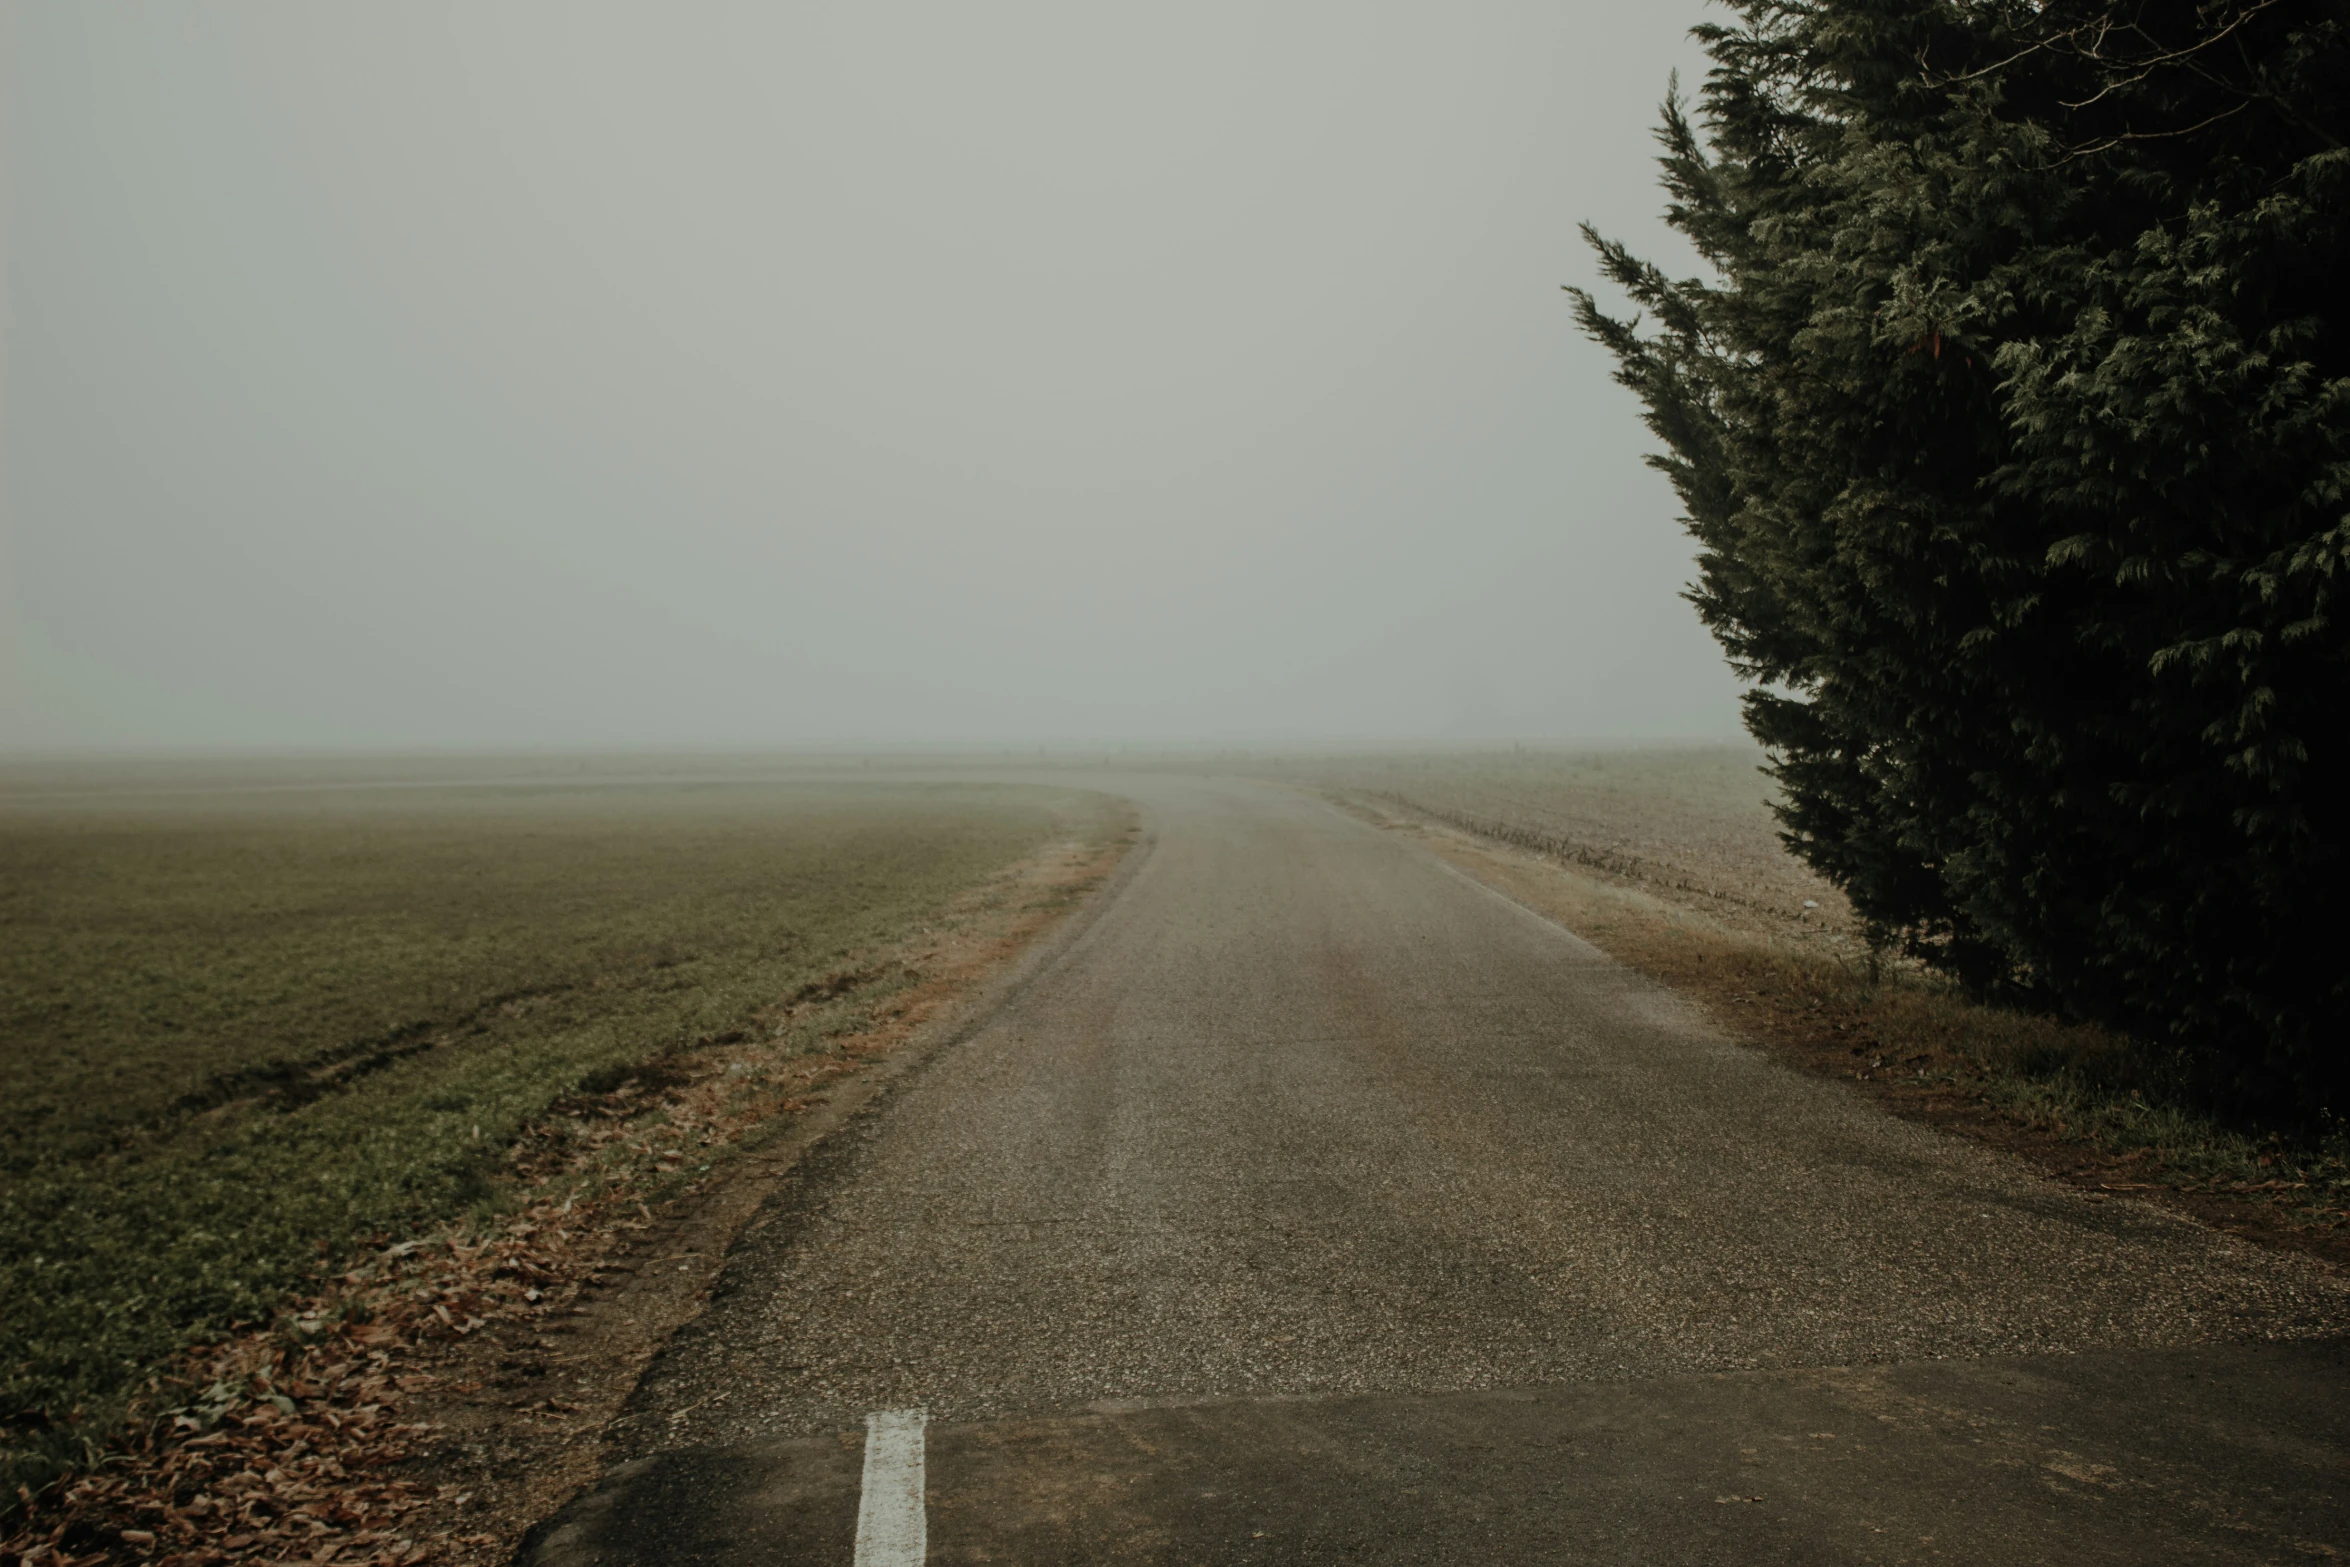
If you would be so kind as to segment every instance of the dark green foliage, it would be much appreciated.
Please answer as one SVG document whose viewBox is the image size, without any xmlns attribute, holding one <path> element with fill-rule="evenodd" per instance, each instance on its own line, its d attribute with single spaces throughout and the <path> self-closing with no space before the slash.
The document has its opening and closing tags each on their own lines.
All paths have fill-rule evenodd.
<svg viewBox="0 0 2350 1567">
<path fill-rule="evenodd" d="M 1718 275 L 1679 283 L 1594 235 L 1608 273 L 1654 322 L 1614 320 L 1578 291 L 1579 316 L 1644 402 L 1701 549 L 1700 613 L 1754 687 L 1746 711 L 1784 786 L 1787 841 L 1848 892 L 1873 931 L 1976 986 L 2179 1044 L 2211 1090 L 2267 1107 L 2337 1103 L 2349 1085 L 2350 964 L 2341 957 L 2350 670 L 2340 604 L 2350 533 L 2350 343 L 2336 299 L 2350 273 L 2350 3 L 2306 0 L 2126 4 L 2005 0 L 1743 0 L 1736 24 L 1699 30 L 1714 60 L 1696 123 L 1669 103 L 1661 135 L 1671 215 Z"/>
</svg>

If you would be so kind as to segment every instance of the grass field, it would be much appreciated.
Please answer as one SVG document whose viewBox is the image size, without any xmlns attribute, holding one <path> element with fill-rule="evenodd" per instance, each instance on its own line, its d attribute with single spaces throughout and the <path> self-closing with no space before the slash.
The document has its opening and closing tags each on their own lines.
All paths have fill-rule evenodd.
<svg viewBox="0 0 2350 1567">
<path fill-rule="evenodd" d="M 1517 749 L 1339 757 L 1283 764 L 1313 783 L 1404 805 L 1421 814 L 1640 884 L 1738 928 L 1828 947 L 1856 940 L 1844 897 L 1785 851 L 1768 804 L 1776 786 L 1760 771 L 1763 755 L 1751 744 L 1558 751 Z"/>
<path fill-rule="evenodd" d="M 903 936 L 1100 805 L 1083 796 L 1009 787 L 695 783 L 20 793 L 0 807 L 0 1407 L 17 1460 L 103 1430 L 146 1379 L 184 1344 L 268 1311 L 290 1288 L 358 1247 L 499 1203 L 506 1148 L 565 1097 L 612 1088 L 669 1050 L 751 1025 L 761 1009 L 837 974 L 855 953 Z"/>
</svg>

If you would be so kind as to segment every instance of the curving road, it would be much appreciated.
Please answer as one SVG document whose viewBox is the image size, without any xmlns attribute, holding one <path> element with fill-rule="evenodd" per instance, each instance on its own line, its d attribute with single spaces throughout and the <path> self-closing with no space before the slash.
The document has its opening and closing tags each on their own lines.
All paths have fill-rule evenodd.
<svg viewBox="0 0 2350 1567">
<path fill-rule="evenodd" d="M 654 1365 L 621 1427 L 620 1467 L 532 1545 L 552 1562 L 977 1562 L 2264 1561 L 2350 1548 L 2349 1289 L 2327 1272 L 2127 1202 L 2094 1202 L 1731 1043 L 1674 997 L 1418 850 L 1300 794 L 1237 782 L 1131 778 L 1152 831 L 1142 863 L 1030 986 L 810 1158 L 734 1251 L 709 1310 Z M 911 1521 L 876 1521 L 886 1482 L 911 1499 Z M 869 1414 L 916 1410 L 886 1430 L 867 1443 Z"/>
</svg>

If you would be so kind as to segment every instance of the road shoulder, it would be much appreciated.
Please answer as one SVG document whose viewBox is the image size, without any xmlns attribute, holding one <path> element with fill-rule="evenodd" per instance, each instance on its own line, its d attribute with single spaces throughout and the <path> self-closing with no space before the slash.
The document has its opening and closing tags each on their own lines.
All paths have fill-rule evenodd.
<svg viewBox="0 0 2350 1567">
<path fill-rule="evenodd" d="M 1986 1092 L 1968 1026 L 2058 1033 L 2062 1026 L 1886 989 L 1872 1004 L 1852 972 L 1716 922 L 1647 891 L 1433 819 L 1350 796 L 1333 804 L 1379 831 L 1409 839 L 1441 861 L 1695 1003 L 1716 1028 L 1809 1075 L 1834 1079 L 1894 1114 L 2009 1153 L 2051 1181 L 2081 1190 L 2094 1200 L 2147 1202 L 2257 1244 L 2310 1256 L 2335 1273 L 2350 1266 L 2350 1214 L 2310 1205 L 2285 1171 L 2237 1171 L 2233 1180 L 2164 1170 L 2148 1150 L 2109 1147 L 2056 1115 L 2023 1113 Z"/>
<path fill-rule="evenodd" d="M 935 1057 L 979 1028 L 1065 953 L 1149 856 L 1150 840 L 1127 807 L 1123 828 L 1105 843 L 1060 842 L 1025 864 L 990 913 L 921 954 L 922 984 L 898 995 L 870 1027 L 839 1040 L 838 1068 L 709 1177 L 588 1241 L 576 1263 L 584 1283 L 572 1304 L 544 1318 L 495 1324 L 478 1335 L 444 1344 L 428 1369 L 435 1392 L 412 1405 L 412 1415 L 433 1424 L 439 1438 L 417 1465 L 437 1496 L 430 1531 L 458 1567 L 511 1560 L 530 1529 L 601 1478 L 611 1459 L 613 1432 L 645 1368 L 674 1333 L 698 1317 L 743 1230 L 809 1154 L 885 1102 Z"/>
</svg>

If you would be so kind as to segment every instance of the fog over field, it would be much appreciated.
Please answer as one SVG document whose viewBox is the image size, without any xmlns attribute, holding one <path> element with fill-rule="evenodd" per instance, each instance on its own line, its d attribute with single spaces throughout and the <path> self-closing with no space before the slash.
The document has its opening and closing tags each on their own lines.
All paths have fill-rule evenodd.
<svg viewBox="0 0 2350 1567">
<path fill-rule="evenodd" d="M 1648 131 L 1672 70 L 1695 79 L 1697 1 L 1471 0 L 1461 4 L 692 4 L 546 3 L 5 5 L 0 20 L 0 751 L 791 744 L 816 742 L 1456 740 L 1576 736 L 1725 738 L 1736 734 L 1735 684 L 1680 593 L 1691 559 L 1632 402 L 1574 328 L 1560 284 L 1592 281 L 1580 218 L 1668 259 Z"/>
</svg>

